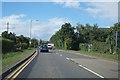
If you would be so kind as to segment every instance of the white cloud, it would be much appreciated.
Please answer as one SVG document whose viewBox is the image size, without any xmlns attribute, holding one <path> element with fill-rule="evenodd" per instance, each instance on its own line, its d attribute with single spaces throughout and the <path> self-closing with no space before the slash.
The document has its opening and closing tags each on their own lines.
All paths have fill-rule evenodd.
<svg viewBox="0 0 120 80">
<path fill-rule="evenodd" d="M 49 39 L 54 33 L 60 29 L 61 25 L 67 22 L 72 22 L 68 19 L 60 18 L 55 17 L 47 20 L 49 21 L 47 22 L 45 22 L 39 21 L 39 23 L 34 25 L 32 31 L 33 29 L 32 34 L 37 34 L 35 36 L 39 37 L 40 38 L 45 40 L 49 40 Z"/>
<path fill-rule="evenodd" d="M 2 2 L 58 2 L 63 1 L 65 0 L 2 0 Z M 75 3 L 75 1 L 84 2 L 118 2 L 120 0 L 73 0 Z M 68 0 L 66 0 L 66 2 L 71 2 Z"/>
<path fill-rule="evenodd" d="M 91 14 L 91 15 L 102 18 L 106 18 L 112 20 L 117 20 L 118 16 L 118 3 L 116 2 L 101 2 L 97 3 L 93 2 L 92 3 L 88 3 L 88 6 L 91 6 L 88 8 L 84 8 L 84 10 L 85 10 Z M 92 7 L 92 8 L 91 9 L 91 7 Z"/>
<path fill-rule="evenodd" d="M 80 6 L 80 2 L 76 0 L 60 0 L 56 1 L 53 0 L 53 2 L 56 2 L 55 3 L 64 5 L 64 7 L 73 8 L 79 8 Z"/>
<path fill-rule="evenodd" d="M 1 25 L 0 26 L 0 33 L 1 33 L 7 29 L 7 22 L 9 22 L 9 31 L 15 32 L 17 34 L 19 34 L 17 35 L 24 33 L 24 31 L 22 31 L 26 29 L 25 26 L 26 24 L 23 19 L 26 15 L 22 14 L 19 15 L 12 15 L 4 17 L 1 19 L 0 20 Z M 23 33 L 21 33 L 21 32 L 22 32 Z"/>
<path fill-rule="evenodd" d="M 104 0 L 100 2 L 100 1 L 97 2 L 96 0 L 88 1 L 90 3 L 85 3 L 88 5 L 86 6 L 85 7 L 80 5 L 81 3 L 79 2 L 86 1 L 88 0 L 81 0 L 83 1 L 79 0 L 58 0 L 56 1 L 55 2 L 55 3 L 63 5 L 65 7 L 71 8 L 75 8 L 81 10 L 86 11 L 90 14 L 95 18 L 106 18 L 112 20 L 117 21 L 118 15 L 118 1 L 116 0 L 117 1 L 110 0 L 110 3 L 108 0 Z M 94 1 L 96 2 L 91 2 Z"/>
<path fill-rule="evenodd" d="M 47 19 L 49 20 L 45 22 L 41 21 L 37 21 L 37 23 L 34 19 L 32 22 L 32 38 L 42 39 L 45 40 L 49 40 L 49 39 L 54 33 L 60 29 L 61 25 L 67 22 L 70 22 L 70 20 L 68 19 L 53 17 L 55 18 Z M 22 14 L 20 15 L 12 15 L 4 17 L 1 19 L 0 18 L 0 23 L 3 23 L 0 28 L 0 33 L 1 33 L 6 30 L 6 23 L 9 22 L 10 24 L 10 28 L 9 32 L 13 32 L 17 35 L 21 35 L 28 36 L 29 38 L 30 34 L 30 20 L 26 20 L 25 22 L 24 17 L 26 16 Z"/>
<path fill-rule="evenodd" d="M 70 21 L 68 19 L 60 18 L 54 17 L 56 18 L 49 19 L 49 23 L 55 25 L 60 25 L 64 23 Z"/>
<path fill-rule="evenodd" d="M 0 21 L 2 24 L 6 24 L 8 22 L 12 24 L 17 23 L 19 23 L 21 19 L 22 18 L 26 16 L 23 14 L 19 14 L 21 15 L 14 15 L 3 17 L 4 18 L 0 19 Z"/>
</svg>

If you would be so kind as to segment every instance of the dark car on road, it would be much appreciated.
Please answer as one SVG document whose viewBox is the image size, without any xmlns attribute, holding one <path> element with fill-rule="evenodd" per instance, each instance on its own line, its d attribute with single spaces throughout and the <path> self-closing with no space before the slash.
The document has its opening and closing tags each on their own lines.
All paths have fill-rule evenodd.
<svg viewBox="0 0 120 80">
<path fill-rule="evenodd" d="M 40 52 L 49 52 L 49 49 L 47 45 L 44 45 L 40 46 Z"/>
</svg>

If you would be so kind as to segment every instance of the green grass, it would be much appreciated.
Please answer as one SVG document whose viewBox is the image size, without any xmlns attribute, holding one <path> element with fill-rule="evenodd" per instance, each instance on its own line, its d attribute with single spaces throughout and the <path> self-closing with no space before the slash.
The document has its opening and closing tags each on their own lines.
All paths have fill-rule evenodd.
<svg viewBox="0 0 120 80">
<path fill-rule="evenodd" d="M 28 49 L 30 50 L 26 49 L 28 50 L 23 50 L 23 52 L 12 52 L 2 55 L 2 70 L 4 70 L 6 68 L 11 67 L 9 66 L 13 65 L 24 58 L 31 54 L 35 49 Z"/>
<path fill-rule="evenodd" d="M 0 52 L 0 71 L 2 71 L 2 54 Z"/>
<path fill-rule="evenodd" d="M 114 60 L 117 61 L 118 59 L 118 54 L 103 53 L 95 52 L 82 51 L 78 50 L 80 51 L 69 50 L 65 50 L 65 51 L 76 52 L 82 54 L 95 56 L 100 57 L 106 59 Z"/>
</svg>

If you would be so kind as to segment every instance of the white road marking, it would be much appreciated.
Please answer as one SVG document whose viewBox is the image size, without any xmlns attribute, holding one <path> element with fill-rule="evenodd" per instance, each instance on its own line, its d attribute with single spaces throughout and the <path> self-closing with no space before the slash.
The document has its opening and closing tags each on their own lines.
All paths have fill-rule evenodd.
<svg viewBox="0 0 120 80">
<path fill-rule="evenodd" d="M 62 56 L 62 55 L 63 54 L 59 55 Z"/>
<path fill-rule="evenodd" d="M 105 78 L 103 76 L 87 68 L 81 65 L 78 65 L 81 67 L 94 74 L 101 78 Z"/>
<path fill-rule="evenodd" d="M 59 54 L 57 53 L 39 53 L 41 54 L 45 54 L 43 55 L 48 54 Z"/>
<path fill-rule="evenodd" d="M 42 54 L 52 54 L 50 53 L 39 53 Z"/>
<path fill-rule="evenodd" d="M 70 58 L 65 58 L 68 60 L 70 60 Z"/>
<path fill-rule="evenodd" d="M 71 59 L 69 60 L 73 61 L 75 60 Z"/>
</svg>

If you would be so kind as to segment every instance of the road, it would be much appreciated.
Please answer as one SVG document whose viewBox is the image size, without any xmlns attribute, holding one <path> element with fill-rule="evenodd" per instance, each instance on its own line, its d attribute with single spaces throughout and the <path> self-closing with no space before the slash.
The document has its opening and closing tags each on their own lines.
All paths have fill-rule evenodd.
<svg viewBox="0 0 120 80">
<path fill-rule="evenodd" d="M 53 50 L 55 51 L 50 51 L 49 53 L 45 52 L 41 53 L 42 52 L 38 52 L 38 54 L 28 66 L 16 77 L 18 78 L 116 78 L 118 77 L 117 64 L 117 63 L 99 59 L 89 56 L 75 54 L 61 51 L 57 51 Z"/>
</svg>

